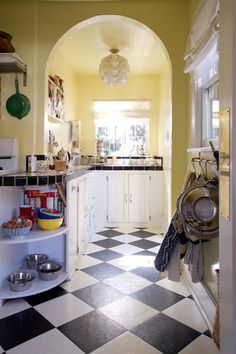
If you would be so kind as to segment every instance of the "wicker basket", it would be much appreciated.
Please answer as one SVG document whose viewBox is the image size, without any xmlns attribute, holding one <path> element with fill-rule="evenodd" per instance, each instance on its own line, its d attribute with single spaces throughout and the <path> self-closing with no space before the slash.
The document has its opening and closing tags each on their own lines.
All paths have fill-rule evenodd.
<svg viewBox="0 0 236 354">
<path fill-rule="evenodd" d="M 53 162 L 55 166 L 55 170 L 58 171 L 65 171 L 66 169 L 67 161 L 65 160 L 54 160 L 54 162 Z"/>
<path fill-rule="evenodd" d="M 31 228 L 31 226 L 28 227 L 16 228 L 9 229 L 11 228 L 3 228 L 2 226 L 2 230 L 3 229 L 5 234 L 10 237 L 13 237 L 24 236 L 29 233 L 29 232 Z"/>
</svg>

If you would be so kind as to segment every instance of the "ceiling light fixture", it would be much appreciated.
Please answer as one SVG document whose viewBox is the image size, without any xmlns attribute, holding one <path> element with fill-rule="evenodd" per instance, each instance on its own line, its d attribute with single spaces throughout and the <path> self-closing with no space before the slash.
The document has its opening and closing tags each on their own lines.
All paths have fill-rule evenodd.
<svg viewBox="0 0 236 354">
<path fill-rule="evenodd" d="M 99 73 L 102 79 L 107 85 L 112 86 L 121 86 L 127 81 L 129 72 L 129 67 L 127 59 L 119 55 L 119 49 L 112 48 L 114 49 L 110 49 L 111 54 L 107 56 L 102 59 L 99 68 Z"/>
</svg>

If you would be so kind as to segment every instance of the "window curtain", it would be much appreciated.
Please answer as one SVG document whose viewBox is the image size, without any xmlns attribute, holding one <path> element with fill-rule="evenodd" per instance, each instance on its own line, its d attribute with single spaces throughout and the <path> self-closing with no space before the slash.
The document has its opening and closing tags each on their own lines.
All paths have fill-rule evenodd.
<svg viewBox="0 0 236 354">
<path fill-rule="evenodd" d="M 185 67 L 184 72 L 187 73 L 193 71 L 204 58 L 207 52 L 208 53 L 218 40 L 219 24 L 219 0 L 206 0 L 200 11 L 196 17 L 193 23 L 188 37 L 186 50 L 184 57 L 185 63 Z"/>
</svg>

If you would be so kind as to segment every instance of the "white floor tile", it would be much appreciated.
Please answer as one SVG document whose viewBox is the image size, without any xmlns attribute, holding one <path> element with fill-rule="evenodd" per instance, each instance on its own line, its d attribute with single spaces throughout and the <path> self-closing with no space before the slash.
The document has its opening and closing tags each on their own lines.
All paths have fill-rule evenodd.
<svg viewBox="0 0 236 354">
<path fill-rule="evenodd" d="M 127 234 L 123 234 L 125 235 L 121 235 L 119 236 L 113 237 L 113 239 L 124 243 L 128 243 L 136 241 L 141 239 L 140 237 L 134 236 Z"/>
<path fill-rule="evenodd" d="M 91 276 L 87 274 L 82 271 L 75 271 L 72 278 L 70 281 L 65 282 L 59 286 L 70 292 L 75 291 L 81 288 L 94 284 L 98 282 L 98 280 Z"/>
<path fill-rule="evenodd" d="M 123 226 L 125 227 L 121 226 L 123 227 L 119 227 L 115 229 L 115 230 L 125 234 L 131 233 L 137 231 L 139 230 L 136 228 L 126 226 L 128 227 Z"/>
<path fill-rule="evenodd" d="M 4 352 L 5 352 L 3 348 L 0 346 L 0 354 Z"/>
<path fill-rule="evenodd" d="M 108 305 L 99 308 L 99 312 L 100 311 L 108 317 L 128 329 L 130 329 L 136 326 L 142 322 L 157 314 L 159 312 L 154 309 L 136 300 L 127 296 L 123 298 Z"/>
<path fill-rule="evenodd" d="M 128 272 L 126 272 L 114 277 L 104 280 L 104 284 L 105 283 L 113 287 L 126 294 L 130 294 L 152 284 L 151 282 L 145 279 Z"/>
<path fill-rule="evenodd" d="M 84 352 L 82 351 L 57 329 L 53 329 L 22 344 L 13 348 L 7 351 L 8 354 L 40 354 L 44 353 L 57 354 L 66 354 L 64 353 L 73 354 L 84 354 Z"/>
<path fill-rule="evenodd" d="M 93 310 L 93 308 L 75 296 L 71 294 L 67 294 L 48 301 L 34 307 L 34 308 L 50 322 L 55 326 L 59 326 L 74 319 L 83 315 Z"/>
<path fill-rule="evenodd" d="M 179 354 L 197 354 L 201 353 L 208 354 L 219 354 L 219 350 L 218 349 L 214 343 L 212 339 L 204 335 L 202 335 L 200 336 L 181 351 L 180 350 Z"/>
<path fill-rule="evenodd" d="M 126 271 L 129 271 L 136 268 L 141 267 L 152 267 L 155 257 L 155 256 L 134 255 L 133 255 L 130 255 L 122 257 L 106 262 L 113 265 Z"/>
<path fill-rule="evenodd" d="M 158 253 L 161 246 L 162 245 L 159 245 L 157 246 L 149 249 L 147 250 L 156 254 Z"/>
<path fill-rule="evenodd" d="M 94 258 L 95 257 L 91 257 L 87 255 L 82 255 L 79 259 L 78 264 L 77 262 L 77 267 L 78 269 L 82 269 L 88 267 L 102 263 L 103 262 L 99 260 Z"/>
<path fill-rule="evenodd" d="M 112 248 L 112 252 L 113 251 L 126 255 L 127 255 L 139 252 L 143 250 L 143 249 L 140 248 L 129 244 L 124 244 L 122 245 L 116 246 Z"/>
<path fill-rule="evenodd" d="M 92 236 L 91 242 L 94 242 L 102 240 L 107 239 L 107 237 L 101 235 L 95 234 Z"/>
<path fill-rule="evenodd" d="M 151 241 L 158 243 L 160 243 L 160 245 L 163 241 L 164 237 L 161 235 L 154 235 L 156 236 L 151 236 L 147 238 L 144 239 Z"/>
<path fill-rule="evenodd" d="M 133 334 L 129 332 L 127 332 L 109 342 L 91 353 L 92 354 L 122 354 L 120 353 L 129 354 L 161 354 L 161 352 L 156 349 L 138 337 Z"/>
<path fill-rule="evenodd" d="M 150 227 L 150 228 L 145 229 L 145 231 L 151 232 L 156 234 L 157 235 L 163 234 L 162 233 L 162 232 L 161 228 Z"/>
<path fill-rule="evenodd" d="M 1 307 L 0 308 L 0 319 L 1 319 L 19 312 L 31 307 L 26 301 L 20 298 L 19 299 L 9 300 Z"/>
<path fill-rule="evenodd" d="M 186 298 L 185 298 L 174 305 L 170 307 L 163 311 L 162 312 L 167 315 L 202 333 L 206 331 L 208 328 L 205 323 L 194 301 L 190 299 Z"/>
<path fill-rule="evenodd" d="M 86 254 L 88 254 L 104 250 L 105 248 L 92 243 L 89 243 L 86 249 Z"/>
<path fill-rule="evenodd" d="M 165 278 L 157 282 L 156 284 L 174 292 L 175 292 L 181 295 L 186 297 L 190 295 L 192 295 L 191 294 L 184 281 L 182 277 L 180 277 L 180 282 L 176 282 L 172 281 L 167 278 Z"/>
</svg>

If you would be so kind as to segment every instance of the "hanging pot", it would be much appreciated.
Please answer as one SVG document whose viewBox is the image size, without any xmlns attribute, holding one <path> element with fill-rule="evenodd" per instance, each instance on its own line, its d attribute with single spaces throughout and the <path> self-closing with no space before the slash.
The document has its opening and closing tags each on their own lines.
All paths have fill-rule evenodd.
<svg viewBox="0 0 236 354">
<path fill-rule="evenodd" d="M 15 80 L 15 84 L 16 92 L 15 94 L 9 97 L 6 103 L 6 108 L 9 114 L 19 119 L 21 119 L 29 113 L 31 106 L 29 99 L 24 95 L 19 92 L 19 85 L 17 77 Z"/>
</svg>

